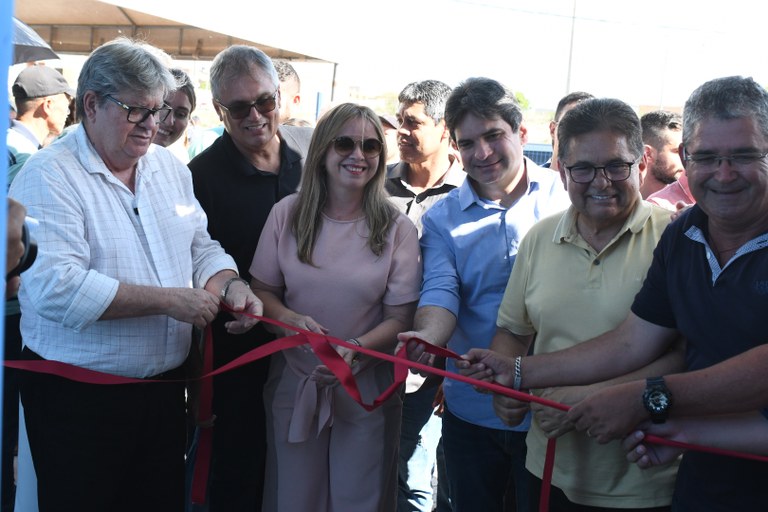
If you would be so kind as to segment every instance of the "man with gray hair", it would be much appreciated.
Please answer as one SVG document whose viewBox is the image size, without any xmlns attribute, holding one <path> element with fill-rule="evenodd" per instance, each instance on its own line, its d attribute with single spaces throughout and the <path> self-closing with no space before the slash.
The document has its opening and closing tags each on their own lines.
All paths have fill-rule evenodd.
<svg viewBox="0 0 768 512">
<path fill-rule="evenodd" d="M 765 399 L 765 358 L 760 356 L 768 339 L 768 326 L 761 314 L 768 306 L 768 90 L 750 78 L 734 76 L 709 80 L 694 91 L 685 104 L 683 115 L 683 135 L 680 149 L 696 204 L 682 213 L 662 234 L 646 278 L 626 318 L 616 329 L 566 350 L 522 358 L 519 363 L 495 352 L 477 350 L 469 351 L 466 372 L 480 371 L 500 383 L 525 389 L 586 384 L 611 378 L 638 369 L 664 354 L 681 334 L 686 340 L 686 372 L 633 381 L 601 390 L 574 406 L 565 418 L 601 442 L 622 438 L 644 422 L 664 423 L 666 419 L 711 415 L 768 415 Z M 751 511 L 764 509 L 768 499 L 768 465 L 762 462 L 694 451 L 684 453 L 678 472 L 672 506 L 672 511 Z M 751 350 L 755 357 L 740 356 Z"/>
<path fill-rule="evenodd" d="M 397 115 L 397 134 L 400 162 L 389 167 L 385 186 L 393 203 L 413 221 L 420 234 L 422 230 L 421 216 L 433 205 L 462 183 L 466 176 L 458 157 L 450 144 L 450 135 L 444 119 L 445 104 L 452 90 L 446 83 L 435 80 L 409 83 L 400 93 Z M 400 444 L 398 512 L 432 511 L 432 477 L 440 437 L 441 419 L 434 414 L 433 404 L 441 379 L 434 376 L 428 378 L 409 372 L 404 399 Z M 442 495 L 447 487 L 446 481 L 438 483 Z"/>
<path fill-rule="evenodd" d="M 211 64 L 210 77 L 214 106 L 225 128 L 223 135 L 189 163 L 196 197 L 207 214 L 209 232 L 235 260 L 240 274 L 250 281 L 249 270 L 262 229 L 272 206 L 281 199 L 297 190 L 312 132 L 311 128 L 279 125 L 280 97 L 278 76 L 271 59 L 258 48 L 236 44 L 220 52 Z M 268 371 L 268 360 L 261 360 L 214 378 L 213 413 L 215 417 L 208 498 L 210 512 L 233 512 L 258 510 L 261 505 L 266 449 L 265 415 L 262 392 Z M 275 337 L 259 326 L 244 336 L 231 336 L 225 326 L 231 319 L 226 312 L 213 321 L 214 366 L 218 368 Z"/>
<path fill-rule="evenodd" d="M 20 295 L 24 348 L 21 359 L 59 361 L 81 368 L 127 377 L 175 382 L 106 386 L 76 382 L 55 375 L 27 372 L 21 378 L 21 395 L 32 456 L 38 479 L 39 510 L 113 511 L 118 510 L 182 511 L 184 503 L 184 449 L 186 436 L 183 364 L 189 351 L 193 325 L 202 329 L 214 319 L 221 305 L 255 316 L 262 312 L 261 304 L 237 272 L 235 262 L 206 231 L 206 218 L 192 191 L 188 169 L 165 149 L 151 143 L 160 123 L 171 111 L 164 104 L 165 95 L 177 85 L 155 47 L 122 38 L 98 47 L 85 62 L 78 79 L 77 106 L 83 122 L 71 135 L 32 156 L 12 184 L 9 195 L 23 203 L 39 224 L 35 232 L 39 248 L 36 262 L 23 274 Z M 227 327 L 231 333 L 245 332 L 257 322 L 239 313 Z"/>
<path fill-rule="evenodd" d="M 423 285 L 413 331 L 398 334 L 399 341 L 406 343 L 416 338 L 463 353 L 474 347 L 488 348 L 493 337 L 496 316 L 522 237 L 540 218 L 565 209 L 570 202 L 558 175 L 539 167 L 522 155 L 528 132 L 520 106 L 513 93 L 497 81 L 486 78 L 470 78 L 453 90 L 446 103 L 445 119 L 448 130 L 459 151 L 468 178 L 424 214 L 421 241 L 424 270 Z M 500 512 L 516 503 L 516 510 L 529 510 L 527 495 L 529 481 L 525 468 L 525 438 L 529 420 L 517 427 L 508 427 L 494 414 L 491 396 L 477 394 L 471 386 L 448 379 L 444 384 L 446 409 L 443 416 L 442 432 L 451 501 L 456 512 L 476 510 Z M 427 364 L 434 364 L 434 357 L 425 353 L 420 345 L 409 343 L 409 358 Z M 447 371 L 458 372 L 453 361 L 446 361 Z"/>
</svg>

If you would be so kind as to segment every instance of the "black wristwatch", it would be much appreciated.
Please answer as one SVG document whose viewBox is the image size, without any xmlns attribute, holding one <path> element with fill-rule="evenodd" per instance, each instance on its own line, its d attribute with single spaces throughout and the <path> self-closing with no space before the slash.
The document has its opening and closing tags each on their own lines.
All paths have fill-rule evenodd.
<svg viewBox="0 0 768 512">
<path fill-rule="evenodd" d="M 646 387 L 642 398 L 644 407 L 649 411 L 652 422 L 657 424 L 665 422 L 669 414 L 669 410 L 673 401 L 673 395 L 666 385 L 663 377 L 646 378 Z"/>
</svg>

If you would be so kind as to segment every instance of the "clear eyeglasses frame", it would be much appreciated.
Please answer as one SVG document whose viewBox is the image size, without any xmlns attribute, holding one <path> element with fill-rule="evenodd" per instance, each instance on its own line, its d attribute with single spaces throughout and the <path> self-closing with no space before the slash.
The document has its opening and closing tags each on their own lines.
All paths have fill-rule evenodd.
<svg viewBox="0 0 768 512">
<path fill-rule="evenodd" d="M 695 170 L 706 172 L 714 172 L 719 168 L 723 161 L 728 161 L 729 164 L 739 169 L 743 169 L 764 159 L 768 156 L 768 152 L 752 151 L 727 155 L 720 155 L 709 153 L 698 153 L 690 154 L 684 150 L 684 161 Z"/>
</svg>

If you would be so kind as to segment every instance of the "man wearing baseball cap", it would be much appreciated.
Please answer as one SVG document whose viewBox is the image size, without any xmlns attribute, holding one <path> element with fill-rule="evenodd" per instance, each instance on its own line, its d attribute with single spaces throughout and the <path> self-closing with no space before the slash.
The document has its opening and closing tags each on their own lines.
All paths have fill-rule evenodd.
<svg viewBox="0 0 768 512">
<path fill-rule="evenodd" d="M 62 75 L 50 66 L 30 66 L 20 72 L 12 87 L 17 114 L 7 131 L 8 165 L 8 186 L 29 157 L 62 132 L 69 113 L 69 103 L 75 93 Z M 1 463 L 3 476 L 12 474 L 14 453 L 18 434 L 18 384 L 13 374 L 5 373 L 3 391 L 3 439 Z M 19 330 L 20 312 L 18 300 L 14 296 L 5 302 L 5 359 L 18 359 L 21 349 L 21 335 Z M 4 478 L 0 498 L 1 510 L 14 506 L 14 492 L 13 478 Z"/>
<path fill-rule="evenodd" d="M 7 131 L 7 143 L 9 151 L 9 183 L 18 171 L 26 158 L 62 132 L 69 113 L 69 104 L 74 92 L 62 74 L 53 68 L 46 66 L 30 66 L 20 72 L 12 87 L 12 91 L 16 106 L 17 116 Z"/>
</svg>

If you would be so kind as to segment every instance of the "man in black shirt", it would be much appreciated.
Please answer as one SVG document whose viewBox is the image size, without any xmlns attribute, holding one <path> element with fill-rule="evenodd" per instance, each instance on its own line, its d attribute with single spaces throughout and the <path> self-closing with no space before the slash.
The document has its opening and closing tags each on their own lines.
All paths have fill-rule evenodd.
<svg viewBox="0 0 768 512">
<path fill-rule="evenodd" d="M 207 215 L 209 232 L 236 261 L 240 275 L 250 280 L 249 268 L 265 221 L 274 203 L 297 190 L 312 131 L 309 127 L 279 126 L 280 97 L 278 76 L 270 58 L 258 49 L 236 44 L 221 52 L 212 63 L 210 75 L 214 106 L 225 127 L 223 135 L 190 162 L 196 196 Z M 215 418 L 208 498 L 210 512 L 260 511 L 264 474 L 265 450 L 265 419 L 262 392 L 268 369 L 268 360 L 261 360 L 214 378 L 213 414 Z M 261 325 L 245 335 L 229 335 L 223 325 L 231 319 L 223 312 L 213 323 L 214 366 L 218 367 L 274 338 Z"/>
</svg>

